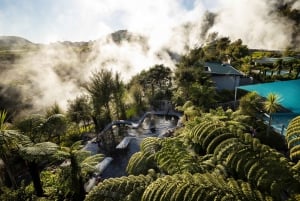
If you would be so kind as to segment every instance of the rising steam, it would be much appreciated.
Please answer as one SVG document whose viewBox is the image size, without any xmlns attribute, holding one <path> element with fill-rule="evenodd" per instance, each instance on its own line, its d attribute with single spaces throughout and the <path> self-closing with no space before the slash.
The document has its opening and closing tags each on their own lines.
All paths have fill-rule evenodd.
<svg viewBox="0 0 300 201">
<path fill-rule="evenodd" d="M 57 13 L 57 17 L 54 21 L 65 21 L 64 26 L 71 28 L 62 28 L 61 38 L 58 27 L 54 35 L 45 34 L 45 40 L 68 38 L 79 41 L 88 36 L 89 40 L 98 39 L 84 43 L 54 43 L 47 45 L 43 45 L 37 50 L 28 53 L 9 68 L 4 70 L 0 75 L 0 86 L 14 86 L 23 94 L 22 100 L 34 106 L 34 111 L 56 103 L 65 108 L 68 100 L 86 91 L 80 87 L 89 80 L 91 73 L 102 68 L 110 69 L 121 74 L 122 79 L 126 81 L 139 72 L 156 64 L 163 64 L 169 67 L 174 68 L 176 60 L 171 55 L 178 55 L 185 54 L 189 49 L 203 44 L 211 33 L 218 32 L 218 36 L 228 36 L 232 41 L 241 38 L 245 44 L 251 48 L 274 49 L 283 49 L 294 44 L 299 44 L 299 34 L 295 34 L 295 24 L 287 18 L 280 15 L 276 10 L 279 5 L 289 4 L 292 9 L 300 9 L 299 1 L 288 0 L 284 1 L 266 0 L 217 0 L 207 11 L 204 5 L 213 3 L 205 0 L 193 0 L 193 7 L 188 9 L 182 7 L 183 0 L 179 1 L 170 0 L 162 1 L 142 1 L 138 0 L 118 1 L 108 0 L 104 1 L 92 0 L 87 1 L 77 0 L 67 9 L 67 14 Z M 117 23 L 129 31 L 120 31 L 111 35 L 103 36 L 114 29 Z M 84 44 L 86 50 L 78 49 L 79 44 Z M 74 21 L 80 25 L 72 24 L 74 29 L 67 24 Z M 70 13 L 75 14 L 74 19 L 70 18 Z"/>
</svg>

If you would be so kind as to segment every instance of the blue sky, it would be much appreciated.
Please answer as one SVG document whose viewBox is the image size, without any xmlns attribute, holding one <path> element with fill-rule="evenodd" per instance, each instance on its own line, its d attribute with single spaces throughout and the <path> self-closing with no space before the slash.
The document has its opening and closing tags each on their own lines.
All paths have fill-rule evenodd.
<svg viewBox="0 0 300 201">
<path fill-rule="evenodd" d="M 206 9 L 205 7 L 211 8 L 212 4 L 210 0 L 0 0 L 0 35 L 14 35 L 23 37 L 35 42 L 47 43 L 50 42 L 69 40 L 74 41 L 93 40 L 114 31 L 121 29 L 129 29 L 133 31 L 144 32 L 160 26 L 163 22 L 165 26 L 172 28 L 177 22 L 180 23 L 188 18 L 197 6 L 201 4 L 201 12 Z"/>
</svg>

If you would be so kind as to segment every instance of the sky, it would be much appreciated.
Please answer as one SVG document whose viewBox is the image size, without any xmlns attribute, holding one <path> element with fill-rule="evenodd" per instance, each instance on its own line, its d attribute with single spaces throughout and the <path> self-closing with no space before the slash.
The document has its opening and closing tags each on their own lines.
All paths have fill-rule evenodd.
<svg viewBox="0 0 300 201">
<path fill-rule="evenodd" d="M 118 30 L 125 29 L 131 32 L 142 34 L 159 43 L 164 43 L 173 34 L 175 29 L 188 22 L 194 25 L 192 32 L 198 33 L 203 23 L 203 14 L 208 11 L 217 14 L 213 25 L 210 25 L 207 35 L 212 32 L 217 32 L 222 36 L 229 37 L 233 40 L 242 39 L 250 48 L 279 49 L 284 49 L 287 44 L 293 43 L 292 37 L 293 33 L 293 23 L 281 17 L 274 11 L 278 3 L 291 3 L 291 7 L 295 9 L 300 9 L 300 0 L 0 0 L 0 35 L 12 35 L 22 37 L 36 43 L 50 43 L 60 41 L 84 41 L 95 40 Z"/>
<path fill-rule="evenodd" d="M 22 57 L 17 64 L 0 72 L 0 85 L 15 86 L 21 91 L 24 102 L 31 102 L 37 110 L 56 103 L 66 108 L 68 101 L 87 91 L 80 85 L 89 81 L 92 73 L 100 69 L 107 69 L 121 73 L 121 79 L 126 82 L 130 80 L 132 76 L 157 64 L 162 64 L 173 69 L 177 64 L 170 55 L 169 49 L 174 55 L 184 55 L 193 47 L 205 44 L 213 33 L 218 33 L 217 37 L 229 37 L 232 42 L 239 39 L 250 48 L 255 48 L 277 50 L 283 50 L 289 45 L 294 44 L 299 46 L 300 37 L 293 22 L 277 14 L 278 3 L 289 3 L 293 9 L 300 9 L 300 0 L 294 0 L 0 0 L 0 36 L 5 35 L 22 37 L 32 42 L 47 44 L 37 52 L 29 52 Z M 119 44 L 113 42 L 108 34 L 125 28 L 135 36 L 143 36 L 146 42 L 128 41 L 123 41 Z M 73 49 L 56 42 L 69 41 L 76 42 L 93 40 L 91 52 L 81 58 Z M 4 89 L 0 93 L 8 94 Z"/>
<path fill-rule="evenodd" d="M 115 0 L 22 0 L 0 0 L 0 35 L 9 35 L 20 36 L 36 43 L 47 43 L 59 41 L 86 41 L 93 40 L 110 33 L 122 29 L 127 29 L 134 32 L 148 32 L 154 29 L 162 28 L 161 30 L 174 25 L 194 16 L 203 12 L 208 9 L 214 9 L 213 1 L 205 0 Z"/>
</svg>

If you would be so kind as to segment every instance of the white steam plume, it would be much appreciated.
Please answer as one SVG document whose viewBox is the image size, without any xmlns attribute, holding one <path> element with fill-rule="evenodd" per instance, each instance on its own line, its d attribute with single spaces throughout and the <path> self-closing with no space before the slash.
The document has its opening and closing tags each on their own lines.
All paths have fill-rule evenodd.
<svg viewBox="0 0 300 201">
<path fill-rule="evenodd" d="M 62 7 L 65 12 L 59 12 L 59 5 L 53 6 L 54 18 L 43 26 L 40 41 L 51 41 L 60 40 L 83 41 L 93 40 L 99 38 L 96 42 L 90 43 L 92 51 L 86 55 L 87 59 L 80 58 L 72 47 L 59 44 L 46 45 L 40 51 L 29 54 L 11 69 L 0 74 L 1 83 L 15 84 L 24 92 L 26 100 L 31 101 L 38 109 L 57 102 L 62 106 L 66 106 L 67 100 L 75 97 L 85 91 L 79 86 L 90 79 L 91 72 L 101 68 L 111 69 L 116 72 L 120 72 L 123 79 L 128 80 L 133 75 L 156 64 L 163 64 L 169 67 L 174 67 L 174 62 L 166 50 L 170 50 L 177 54 L 184 54 L 189 49 L 204 42 L 209 33 L 218 32 L 220 36 L 228 36 L 232 41 L 240 38 L 251 48 L 276 49 L 283 49 L 292 41 L 291 37 L 293 25 L 290 21 L 278 15 L 274 10 L 275 0 L 218 0 L 213 2 L 208 0 L 195 0 L 192 7 L 188 9 L 182 6 L 185 0 L 148 0 L 144 1 L 134 0 L 119 1 L 115 0 L 76 0 L 70 1 L 66 0 Z M 138 38 L 142 35 L 143 40 L 122 41 L 118 43 L 113 42 L 113 38 L 103 36 L 119 28 L 126 29 Z M 299 2 L 294 1 L 293 8 L 299 8 Z M 208 4 L 214 13 L 205 11 Z M 4 22 L 0 22 L 0 29 L 4 27 Z M 22 86 L 19 82 L 25 82 Z M 24 24 L 22 28 L 27 28 Z"/>
</svg>

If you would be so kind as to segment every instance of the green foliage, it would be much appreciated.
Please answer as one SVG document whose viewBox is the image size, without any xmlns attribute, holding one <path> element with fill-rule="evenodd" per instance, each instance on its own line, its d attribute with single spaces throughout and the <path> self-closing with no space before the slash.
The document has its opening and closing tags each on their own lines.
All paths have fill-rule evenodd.
<svg viewBox="0 0 300 201">
<path fill-rule="evenodd" d="M 262 104 L 261 103 L 262 101 L 259 95 L 255 92 L 251 92 L 249 93 L 248 93 L 240 99 L 239 104 L 239 109 L 243 115 L 244 114 L 252 117 L 256 117 L 254 116 L 257 115 L 262 108 Z"/>
<path fill-rule="evenodd" d="M 252 188 L 248 183 L 240 181 L 235 181 L 234 179 L 230 179 L 227 181 L 223 178 L 219 176 L 212 174 L 207 173 L 203 174 L 196 174 L 192 175 L 188 173 L 182 174 L 177 174 L 170 176 L 166 176 L 158 179 L 149 185 L 146 189 L 143 195 L 142 201 L 155 201 L 168 200 L 173 201 L 177 200 L 179 201 L 186 200 L 184 201 L 195 200 L 251 200 L 265 200 L 263 195 L 258 191 Z"/>
<path fill-rule="evenodd" d="M 58 149 L 58 145 L 54 143 L 50 142 L 40 142 L 42 143 L 37 143 L 31 146 L 21 147 L 20 149 L 20 153 L 24 160 L 29 161 L 42 161 L 55 154 Z"/>
<path fill-rule="evenodd" d="M 200 115 L 201 111 L 202 110 L 198 107 L 194 105 L 192 101 L 187 101 L 182 105 L 184 106 L 177 106 L 176 109 L 183 112 L 184 114 L 184 116 L 182 120 L 183 122 L 194 119 L 196 117 Z"/>
<path fill-rule="evenodd" d="M 273 93 L 269 93 L 267 97 L 267 98 L 264 103 L 264 107 L 265 111 L 269 114 L 269 122 L 267 132 L 267 136 L 269 136 L 269 134 L 271 126 L 272 118 L 272 114 L 276 112 L 280 107 L 281 97 L 277 94 Z"/>
<path fill-rule="evenodd" d="M 141 151 L 136 153 L 132 155 L 129 161 L 127 166 L 126 171 L 129 174 L 137 175 L 141 174 L 145 174 L 147 173 L 149 169 L 157 169 L 157 165 L 155 160 L 155 156 L 157 152 L 160 148 L 160 139 L 155 137 L 149 137 L 145 139 L 141 142 L 140 148 L 141 146 Z"/>
<path fill-rule="evenodd" d="M 292 186 L 289 190 L 290 195 L 299 187 L 300 183 L 295 177 L 295 173 L 292 171 L 292 167 L 282 154 L 280 154 L 266 145 L 262 145 L 257 139 L 253 138 L 248 134 L 233 134 L 229 132 L 220 121 L 210 120 L 206 119 L 191 129 L 190 133 L 185 135 L 185 137 L 191 139 L 191 142 L 199 144 L 207 154 L 213 153 L 219 164 L 223 164 L 228 172 L 233 176 L 241 179 L 248 180 L 250 183 L 263 192 L 268 192 L 275 198 L 279 198 L 284 194 L 285 188 L 288 184 Z"/>
<path fill-rule="evenodd" d="M 99 132 L 113 119 L 118 118 L 116 119 L 125 118 L 125 107 L 123 99 L 124 94 L 125 90 L 123 82 L 120 79 L 120 75 L 117 73 L 114 75 L 112 71 L 102 69 L 97 72 L 97 71 L 93 73 L 91 77 L 91 81 L 85 86 L 86 90 L 88 91 L 91 97 L 93 108 L 93 112 L 92 116 L 95 126 L 96 131 Z"/>
<path fill-rule="evenodd" d="M 71 122 L 74 122 L 79 125 L 81 123 L 85 124 L 83 125 L 88 125 L 88 124 L 91 120 L 92 111 L 91 107 L 89 103 L 89 98 L 86 96 L 78 96 L 80 97 L 76 97 L 73 101 L 69 101 L 67 112 L 67 115 Z"/>
<path fill-rule="evenodd" d="M 86 197 L 85 200 L 88 201 L 94 201 L 98 200 L 109 201 L 140 201 L 144 191 L 149 184 L 153 181 L 152 177 L 148 175 L 143 175 L 135 176 L 131 175 L 127 177 L 113 178 L 107 179 L 100 183 L 95 187 L 92 190 Z"/>
<path fill-rule="evenodd" d="M 146 174 L 150 168 L 156 168 L 153 155 L 147 153 L 141 152 L 136 152 L 136 153 L 132 155 L 129 161 L 127 166 L 126 171 L 128 174 L 133 175 Z"/>
<path fill-rule="evenodd" d="M 67 128 L 67 123 L 68 123 L 66 118 L 65 115 L 61 114 L 54 114 L 50 116 L 49 116 L 44 123 L 41 128 L 41 132 L 43 132 L 46 138 L 45 142 L 46 141 L 50 141 L 60 144 L 61 140 L 61 136 L 62 138 L 64 134 L 65 135 Z"/>
<path fill-rule="evenodd" d="M 164 172 L 168 174 L 172 174 L 188 172 L 193 173 L 198 172 L 201 170 L 198 164 L 198 159 L 196 155 L 187 149 L 187 148 L 182 141 L 181 141 L 177 138 L 166 138 L 161 141 L 161 144 L 162 148 L 156 153 L 155 158 L 159 168 Z"/>
<path fill-rule="evenodd" d="M 96 165 L 104 159 L 104 155 L 100 154 L 91 155 L 91 152 L 83 150 L 83 146 L 81 141 L 77 141 L 70 147 L 62 147 L 60 151 L 57 153 L 57 157 L 60 158 L 65 159 L 68 165 L 62 167 L 61 178 L 62 178 L 61 183 L 65 186 L 65 190 L 69 197 L 73 200 L 80 200 L 84 199 L 84 180 L 87 178 L 89 173 L 98 172 Z"/>
<path fill-rule="evenodd" d="M 22 182 L 21 186 L 17 189 L 14 190 L 4 186 L 0 186 L 0 200 L 3 201 L 8 201 L 25 200 L 30 200 L 32 192 L 31 193 L 27 191 L 23 182 Z"/>
<path fill-rule="evenodd" d="M 298 116 L 291 120 L 288 126 L 286 136 L 285 136 L 290 152 L 290 158 L 295 161 L 296 161 L 300 159 L 300 116 Z"/>
<path fill-rule="evenodd" d="M 133 77 L 132 78 L 127 86 L 129 90 L 130 106 L 135 108 L 136 111 L 139 112 L 146 108 L 146 103 L 149 103 L 153 107 L 157 107 L 157 103 L 161 100 L 170 100 L 172 94 L 171 90 L 172 84 L 172 73 L 170 68 L 163 65 L 155 65 L 151 67 L 150 66 L 149 70 L 144 70 L 140 73 Z"/>
<path fill-rule="evenodd" d="M 6 130 L 7 128 L 7 126 L 5 125 L 6 115 L 7 117 L 7 112 L 5 111 L 0 111 L 0 131 Z"/>
<path fill-rule="evenodd" d="M 42 126 L 46 121 L 46 120 L 44 117 L 44 116 L 36 114 L 37 115 L 31 115 L 17 122 L 16 121 L 16 126 L 21 132 L 30 137 L 31 140 L 36 143 L 40 142 L 46 139 L 44 135 L 43 137 Z"/>
<path fill-rule="evenodd" d="M 202 108 L 205 109 L 215 102 L 216 94 L 215 89 L 211 80 L 208 74 L 203 71 L 204 67 L 203 65 L 202 58 L 198 57 L 198 54 L 183 57 L 180 63 L 179 62 L 175 71 L 175 76 L 176 90 L 173 97 L 173 101 L 178 105 L 183 105 L 187 101 L 192 101 L 193 104 Z M 192 49 L 190 55 L 193 51 Z"/>
<path fill-rule="evenodd" d="M 264 104 L 264 109 L 270 114 L 275 112 L 279 109 L 279 105 L 281 101 L 281 97 L 277 94 L 273 93 L 269 93 L 271 94 L 268 94 L 267 99 Z"/>
<path fill-rule="evenodd" d="M 46 110 L 46 116 L 45 114 L 46 118 L 52 117 L 50 116 L 58 114 L 63 114 L 62 110 L 59 105 L 55 102 L 55 103 Z"/>
</svg>

